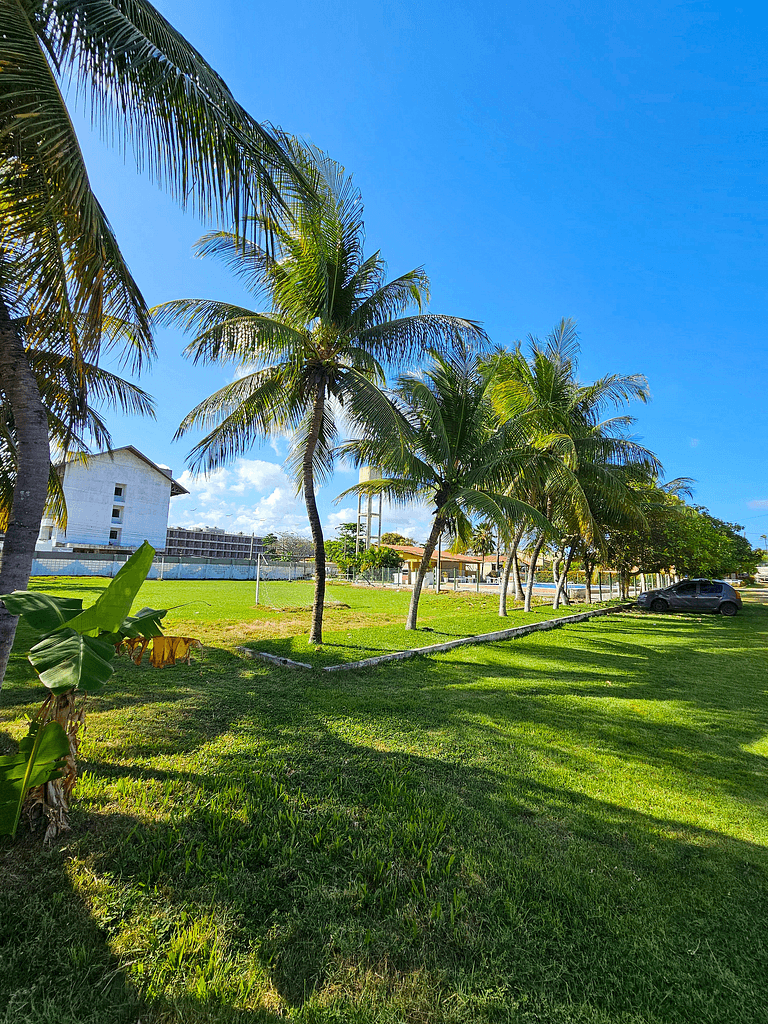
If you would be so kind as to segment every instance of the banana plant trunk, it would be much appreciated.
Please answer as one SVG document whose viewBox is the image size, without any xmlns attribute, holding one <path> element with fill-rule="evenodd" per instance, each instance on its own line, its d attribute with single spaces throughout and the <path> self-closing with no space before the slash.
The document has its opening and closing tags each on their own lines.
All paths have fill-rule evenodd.
<svg viewBox="0 0 768 1024">
<path fill-rule="evenodd" d="M 415 631 L 417 619 L 419 601 L 425 577 L 427 572 L 439 537 L 445 528 L 445 523 L 438 514 L 434 520 L 432 529 L 425 545 L 421 562 L 419 566 L 414 584 L 405 629 Z"/>
<path fill-rule="evenodd" d="M 302 464 L 304 497 L 314 545 L 315 566 L 314 595 L 309 640 L 309 644 L 322 644 L 322 631 L 324 602 L 326 583 L 326 562 L 321 522 L 316 503 L 313 470 L 313 460 L 323 419 L 325 400 L 325 382 L 320 380 L 314 402 L 313 415 Z"/>
<path fill-rule="evenodd" d="M 50 466 L 48 419 L 35 377 L 30 368 L 19 332 L 4 303 L 0 298 L 0 382 L 13 415 L 17 446 L 15 486 L 0 566 L 0 594 L 27 588 L 47 495 Z M 18 617 L 10 615 L 0 602 L 0 689 L 5 674 L 16 631 Z"/>
<path fill-rule="evenodd" d="M 25 798 L 24 811 L 33 827 L 42 817 L 48 821 L 43 844 L 49 844 L 63 832 L 69 830 L 69 809 L 72 792 L 77 781 L 77 757 L 80 740 L 79 734 L 85 718 L 85 696 L 77 705 L 74 690 L 60 695 L 51 695 L 44 703 L 39 714 L 42 719 L 41 725 L 56 720 L 62 727 L 69 742 L 69 752 L 66 758 L 63 777 L 52 780 L 40 786 L 30 789 Z"/>
</svg>

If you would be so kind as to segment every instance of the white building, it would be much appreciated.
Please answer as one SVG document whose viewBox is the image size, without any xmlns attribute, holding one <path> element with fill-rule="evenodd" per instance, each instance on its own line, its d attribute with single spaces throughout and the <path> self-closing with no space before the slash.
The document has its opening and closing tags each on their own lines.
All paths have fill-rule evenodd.
<svg viewBox="0 0 768 1024">
<path fill-rule="evenodd" d="M 89 456 L 87 462 L 69 461 L 56 467 L 62 479 L 67 509 L 67 527 L 65 532 L 49 518 L 43 518 L 37 550 L 70 550 L 84 552 L 113 547 L 136 549 L 145 539 L 158 550 L 165 549 L 170 497 L 189 492 L 172 477 L 170 469 L 156 464 L 131 445 L 113 451 Z"/>
</svg>

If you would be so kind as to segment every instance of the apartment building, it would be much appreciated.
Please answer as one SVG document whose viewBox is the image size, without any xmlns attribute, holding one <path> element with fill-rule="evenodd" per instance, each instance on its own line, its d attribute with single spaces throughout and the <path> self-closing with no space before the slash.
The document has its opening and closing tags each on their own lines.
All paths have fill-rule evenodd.
<svg viewBox="0 0 768 1024">
<path fill-rule="evenodd" d="M 56 468 L 61 478 L 67 509 L 67 526 L 65 531 L 50 518 L 43 518 L 37 545 L 38 550 L 66 550 L 85 553 L 112 548 L 135 549 L 146 539 L 159 551 L 165 543 L 171 497 L 189 492 L 174 479 L 169 468 L 155 463 L 133 446 L 127 446 L 89 456 L 87 461 L 73 460 L 61 463 Z"/>
<path fill-rule="evenodd" d="M 182 555 L 215 558 L 254 559 L 258 553 L 263 553 L 263 538 L 243 533 L 227 533 L 222 528 L 204 527 L 197 529 L 188 529 L 177 527 L 169 527 L 167 531 L 165 543 L 165 555 Z"/>
</svg>

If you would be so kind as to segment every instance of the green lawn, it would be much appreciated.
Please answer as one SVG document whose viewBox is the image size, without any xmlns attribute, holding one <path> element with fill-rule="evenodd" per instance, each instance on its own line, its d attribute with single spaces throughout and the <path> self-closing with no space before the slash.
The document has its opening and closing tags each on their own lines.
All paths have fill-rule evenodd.
<svg viewBox="0 0 768 1024">
<path fill-rule="evenodd" d="M 617 615 L 518 640 L 331 676 L 290 672 L 239 658 L 233 646 L 307 623 L 305 611 L 258 619 L 238 596 L 248 584 L 145 584 L 140 603 L 211 602 L 179 609 L 173 631 L 196 627 L 208 645 L 201 663 L 159 671 L 123 663 L 104 697 L 91 699 L 82 780 L 67 843 L 43 853 L 34 840 L 0 841 L 0 1023 L 80 1024 L 302 1021 L 313 1024 L 387 1022 L 512 1022 L 516 1024 L 723 1024 L 766 1020 L 765 987 L 768 974 L 768 684 L 768 608 L 750 604 L 737 618 Z M 337 588 L 330 596 L 355 606 L 329 612 L 331 633 L 396 616 L 408 595 L 383 594 Z M 39 690 L 30 688 L 24 661 L 18 656 L 0 699 L 0 745 L 8 749 Z M 423 623 L 460 630 L 471 613 L 475 633 L 498 627 L 490 596 L 473 608 L 451 594 L 426 601 Z"/>
<path fill-rule="evenodd" d="M 447 590 L 438 595 L 425 591 L 420 602 L 418 631 L 405 631 L 404 626 L 410 595 L 408 591 L 335 583 L 327 587 L 323 645 L 320 649 L 307 643 L 314 586 L 311 582 L 269 583 L 262 586 L 259 607 L 255 606 L 255 586 L 254 582 L 210 581 L 146 581 L 134 606 L 173 607 L 164 621 L 164 632 L 193 636 L 218 644 L 221 639 L 320 667 L 370 658 L 384 653 L 419 647 L 574 613 L 574 609 L 563 606 L 556 613 L 544 598 L 539 599 L 531 612 L 525 615 L 520 604 L 509 601 L 510 614 L 505 620 L 498 617 L 498 594 Z M 63 595 L 82 597 L 87 605 L 93 601 L 107 582 L 58 577 L 35 580 L 32 587 Z"/>
</svg>

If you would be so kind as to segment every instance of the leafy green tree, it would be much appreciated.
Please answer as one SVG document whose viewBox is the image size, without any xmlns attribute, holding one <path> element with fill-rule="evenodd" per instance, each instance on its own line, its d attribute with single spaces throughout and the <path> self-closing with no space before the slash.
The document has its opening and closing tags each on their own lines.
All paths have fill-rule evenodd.
<svg viewBox="0 0 768 1024">
<path fill-rule="evenodd" d="M 413 546 L 416 544 L 412 537 L 407 537 L 395 532 L 386 532 L 381 535 L 381 540 L 382 544 L 390 545 Z"/>
<path fill-rule="evenodd" d="M 263 550 L 266 555 L 272 555 L 276 553 L 278 542 L 278 538 L 274 533 L 270 533 L 262 538 L 262 544 Z"/>
<path fill-rule="evenodd" d="M 397 570 L 403 565 L 403 558 L 395 551 L 390 548 L 384 547 L 372 546 L 360 553 L 360 567 L 364 570 L 373 570 L 388 569 Z"/>
<path fill-rule="evenodd" d="M 124 260 L 106 216 L 92 189 L 72 120 L 62 95 L 68 83 L 106 135 L 135 153 L 137 163 L 185 207 L 243 225 L 253 208 L 278 213 L 280 189 L 286 187 L 292 167 L 275 133 L 255 122 L 234 99 L 217 73 L 147 0 L 4 0 L 0 38 L 0 376 L 14 423 L 16 479 L 0 574 L 0 591 L 25 588 L 46 500 L 50 466 L 47 412 L 26 352 L 31 348 L 44 351 L 52 329 L 68 334 L 71 358 L 96 363 L 103 349 L 114 347 L 134 370 L 154 354 L 145 301 Z M 15 630 L 16 618 L 0 608 L 0 682 L 3 677 Z M 104 329 L 104 313 L 131 326 L 133 336 L 127 345 Z"/>
<path fill-rule="evenodd" d="M 325 548 L 326 560 L 336 564 L 344 573 L 348 572 L 358 564 L 358 557 L 355 552 L 353 547 L 351 548 L 343 542 L 338 540 L 329 540 L 324 543 Z"/>
<path fill-rule="evenodd" d="M 305 501 L 315 549 L 315 590 L 309 643 L 321 644 L 325 577 L 324 537 L 315 497 L 316 484 L 331 479 L 338 436 L 337 417 L 341 409 L 354 430 L 371 421 L 386 431 L 394 415 L 378 387 L 385 382 L 384 367 L 419 358 L 426 345 L 450 346 L 456 338 L 483 338 L 481 327 L 468 320 L 421 312 L 428 297 L 428 280 L 421 267 L 387 283 L 385 264 L 379 252 L 365 258 L 363 250 L 363 208 L 360 194 L 342 167 L 316 149 L 295 146 L 292 153 L 311 189 L 311 197 L 301 193 L 292 201 L 286 222 L 274 228 L 273 251 L 226 232 L 211 233 L 197 244 L 197 254 L 222 259 L 256 297 L 265 296 L 271 308 L 262 312 L 214 300 L 184 299 L 166 303 L 155 311 L 159 323 L 180 327 L 195 336 L 186 352 L 197 362 L 246 364 L 249 372 L 200 403 L 182 422 L 177 437 L 199 427 L 209 431 L 190 453 L 193 471 L 211 471 L 248 450 L 265 436 L 290 430 L 292 437 L 289 465 Z"/>
<path fill-rule="evenodd" d="M 356 551 L 357 543 L 357 523 L 344 523 L 337 527 L 336 539 L 325 541 L 326 556 L 340 567 L 344 573 L 351 569 L 359 567 L 359 557 Z"/>
<path fill-rule="evenodd" d="M 629 578 L 640 573 L 672 572 L 681 577 L 719 577 L 732 573 L 753 573 L 760 556 L 741 533 L 743 527 L 714 518 L 705 507 L 685 502 L 685 496 L 690 497 L 690 480 L 682 478 L 663 485 L 656 482 L 632 485 L 643 512 L 642 518 L 618 523 L 606 533 L 605 551 L 610 564 L 619 571 L 625 595 Z"/>
<path fill-rule="evenodd" d="M 531 456 L 530 451 L 516 448 L 511 430 L 499 425 L 492 413 L 489 395 L 495 382 L 493 374 L 482 374 L 476 357 L 466 349 L 450 357 L 433 353 L 430 364 L 424 372 L 399 377 L 393 393 L 393 417 L 365 428 L 360 439 L 342 445 L 342 453 L 356 464 L 380 466 L 387 477 L 357 484 L 343 493 L 384 493 L 391 502 L 403 504 L 418 501 L 431 504 L 434 509 L 432 525 L 415 581 L 405 629 L 415 629 L 422 585 L 440 534 L 448 531 L 468 544 L 474 519 L 481 518 L 503 526 L 507 521 L 523 514 L 543 528 L 547 522 L 534 508 L 502 492 L 511 471 Z"/>
</svg>

